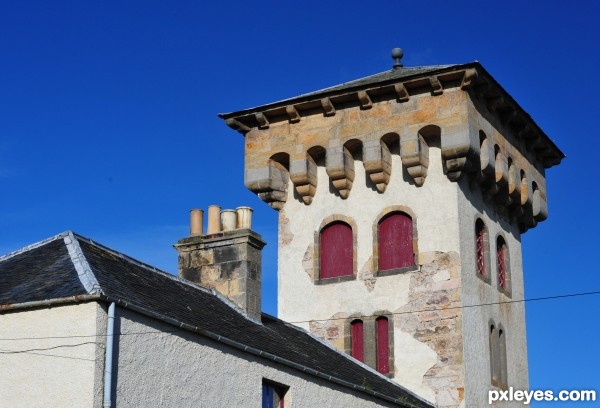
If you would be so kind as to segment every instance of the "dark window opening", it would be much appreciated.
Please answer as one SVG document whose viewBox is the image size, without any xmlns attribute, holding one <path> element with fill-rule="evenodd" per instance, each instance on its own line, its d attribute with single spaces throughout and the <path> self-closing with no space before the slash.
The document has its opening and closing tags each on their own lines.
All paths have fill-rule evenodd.
<svg viewBox="0 0 600 408">
<path fill-rule="evenodd" d="M 266 381 L 263 381 L 262 388 L 262 408 L 285 408 L 284 397 L 288 387 L 270 382 Z"/>
</svg>

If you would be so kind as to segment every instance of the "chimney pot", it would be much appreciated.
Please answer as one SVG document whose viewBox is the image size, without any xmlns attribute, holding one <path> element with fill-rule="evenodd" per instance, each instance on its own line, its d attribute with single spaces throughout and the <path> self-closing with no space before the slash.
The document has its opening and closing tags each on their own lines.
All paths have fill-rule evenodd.
<svg viewBox="0 0 600 408">
<path fill-rule="evenodd" d="M 253 208 L 245 206 L 241 206 L 236 208 L 237 218 L 237 229 L 251 229 L 252 223 L 252 216 Z"/>
<path fill-rule="evenodd" d="M 229 209 L 225 209 L 227 210 L 222 210 L 220 216 L 221 216 L 221 220 L 222 230 L 225 231 L 230 231 L 236 229 L 237 225 L 237 214 L 235 210 Z"/>
<path fill-rule="evenodd" d="M 202 209 L 192 209 L 190 212 L 190 236 L 196 236 L 203 235 L 203 221 L 204 213 Z"/>
<path fill-rule="evenodd" d="M 208 221 L 207 234 L 213 234 L 217 233 L 221 231 L 221 210 L 220 206 L 216 205 L 212 205 L 208 207 Z"/>
</svg>

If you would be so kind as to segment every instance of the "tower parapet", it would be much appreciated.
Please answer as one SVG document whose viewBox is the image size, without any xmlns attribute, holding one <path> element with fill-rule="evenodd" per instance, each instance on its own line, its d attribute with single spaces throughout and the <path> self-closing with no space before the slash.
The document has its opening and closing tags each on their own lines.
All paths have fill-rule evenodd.
<svg viewBox="0 0 600 408">
<path fill-rule="evenodd" d="M 281 210 L 287 200 L 287 183 L 291 179 L 297 199 L 309 206 L 313 201 L 318 183 L 331 183 L 336 190 L 331 192 L 345 200 L 351 193 L 355 172 L 352 157 L 360 157 L 375 193 L 384 193 L 391 174 L 391 151 L 398 142 L 402 164 L 415 186 L 419 187 L 425 184 L 429 165 L 428 144 L 440 142 L 442 167 L 448 179 L 455 182 L 467 176 L 473 186 L 479 185 L 487 198 L 518 222 L 522 232 L 548 217 L 544 170 L 559 163 L 564 155 L 531 118 L 477 61 L 470 64 L 396 69 L 301 96 L 242 111 L 220 115 L 229 126 L 245 135 L 246 143 L 245 185 L 274 209 Z M 317 161 L 324 162 L 328 179 L 319 180 L 316 173 Z"/>
</svg>

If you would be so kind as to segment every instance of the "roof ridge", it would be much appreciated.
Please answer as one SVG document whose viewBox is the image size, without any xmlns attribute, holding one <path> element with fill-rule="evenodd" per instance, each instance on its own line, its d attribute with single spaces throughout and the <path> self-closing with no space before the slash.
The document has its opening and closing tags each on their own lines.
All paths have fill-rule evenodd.
<svg viewBox="0 0 600 408">
<path fill-rule="evenodd" d="M 68 251 L 69 255 L 77 273 L 80 281 L 88 294 L 104 294 L 104 293 L 93 272 L 81 248 L 77 239 L 72 231 L 69 231 L 63 239 Z"/>
<path fill-rule="evenodd" d="M 24 253 L 42 246 L 59 239 L 63 238 L 73 231 L 67 230 L 56 235 L 42 240 L 26 246 L 17 250 L 10 252 L 7 254 L 0 256 L 0 262 L 11 258 L 20 254 Z"/>
</svg>

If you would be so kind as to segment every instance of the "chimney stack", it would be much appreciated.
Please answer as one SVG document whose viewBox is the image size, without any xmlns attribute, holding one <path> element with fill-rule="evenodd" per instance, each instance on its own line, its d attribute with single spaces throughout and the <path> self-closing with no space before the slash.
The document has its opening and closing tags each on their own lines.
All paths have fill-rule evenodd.
<svg viewBox="0 0 600 408">
<path fill-rule="evenodd" d="M 207 234 L 203 234 L 203 210 L 195 209 L 190 212 L 190 236 L 179 240 L 174 246 L 178 252 L 178 264 L 179 276 L 209 289 L 214 289 L 229 299 L 250 317 L 260 321 L 261 311 L 261 251 L 265 244 L 260 235 L 251 230 L 252 209 L 248 207 L 239 207 L 235 210 L 223 210 L 217 205 L 208 206 L 208 223 Z"/>
</svg>

